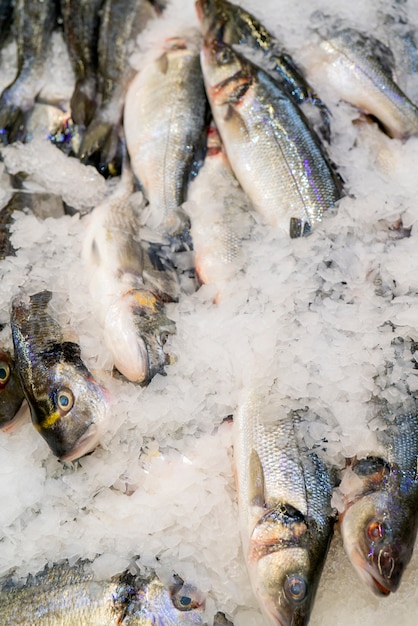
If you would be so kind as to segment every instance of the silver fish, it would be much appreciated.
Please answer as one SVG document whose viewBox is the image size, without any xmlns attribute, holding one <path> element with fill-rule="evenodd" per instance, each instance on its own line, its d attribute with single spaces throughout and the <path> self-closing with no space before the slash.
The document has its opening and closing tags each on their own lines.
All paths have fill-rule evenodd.
<svg viewBox="0 0 418 626">
<path fill-rule="evenodd" d="M 175 332 L 175 324 L 166 316 L 164 302 L 177 300 L 179 287 L 176 271 L 163 258 L 159 259 L 160 265 L 156 267 L 139 238 L 140 225 L 138 213 L 130 201 L 133 188 L 132 176 L 126 171 L 121 183 L 111 196 L 93 210 L 88 217 L 88 226 L 83 248 L 83 255 L 88 265 L 90 274 L 90 290 L 95 302 L 99 302 L 105 340 L 112 353 L 114 365 L 128 379 L 135 382 L 146 383 L 157 373 L 164 373 L 164 367 L 169 360 L 163 348 L 168 335 Z"/>
<path fill-rule="evenodd" d="M 106 392 L 95 380 L 81 359 L 79 345 L 71 341 L 66 341 L 61 328 L 48 312 L 48 304 L 52 296 L 50 291 L 42 291 L 27 298 L 22 295 L 16 296 L 12 302 L 11 321 L 15 360 L 26 398 L 30 407 L 32 420 L 36 429 L 46 441 L 54 454 L 62 460 L 74 460 L 93 450 L 98 443 L 100 435 L 100 426 L 107 413 Z"/>
<path fill-rule="evenodd" d="M 127 94 L 124 113 L 124 126 L 126 139 L 133 170 L 150 204 L 148 226 L 170 236 L 187 238 L 189 223 L 181 207 L 186 198 L 186 191 L 199 147 L 203 144 L 206 127 L 207 105 L 195 35 L 190 37 L 174 37 L 166 41 L 162 52 L 157 59 L 147 64 L 131 83 Z M 155 115 L 156 105 L 160 114 Z"/>
<path fill-rule="evenodd" d="M 17 0 L 14 4 L 14 20 L 17 39 L 18 69 L 16 79 L 2 93 L 0 97 L 0 139 L 6 143 L 26 139 L 26 119 L 34 105 L 35 99 L 42 87 L 42 77 L 49 47 L 52 31 L 56 23 L 56 5 L 55 0 Z"/>
<path fill-rule="evenodd" d="M 98 79 L 97 90 L 99 102 L 92 120 L 83 137 L 79 153 L 81 160 L 94 163 L 100 172 L 107 176 L 119 173 L 121 168 L 121 155 L 119 138 L 124 99 L 128 85 L 135 73 L 129 62 L 136 36 L 144 29 L 149 20 L 156 16 L 155 10 L 147 0 L 105 0 L 101 19 L 98 46 Z"/>
<path fill-rule="evenodd" d="M 153 626 L 157 623 L 162 626 L 203 625 L 204 596 L 193 587 L 185 583 L 178 577 L 174 577 L 172 583 L 165 586 L 153 572 L 147 576 L 133 575 L 127 571 L 114 576 L 108 580 L 100 580 L 95 577 L 89 561 L 79 561 L 72 567 L 66 562 L 45 569 L 34 576 L 30 576 L 25 583 L 17 584 L 6 580 L 0 595 L 0 626 L 47 626 L 58 624 L 62 626 L 72 626 L 76 624 L 92 626 Z"/>
<path fill-rule="evenodd" d="M 319 40 L 316 53 L 312 51 L 307 57 L 307 64 L 313 75 L 318 74 L 319 80 L 325 80 L 338 93 L 339 97 L 376 118 L 389 136 L 404 139 L 418 133 L 418 108 L 397 85 L 393 77 L 394 58 L 391 52 L 383 43 L 372 36 L 367 35 L 352 28 L 335 26 L 316 30 Z"/>
<path fill-rule="evenodd" d="M 317 455 L 303 446 L 297 435 L 300 419 L 296 414 L 284 415 L 276 414 L 268 396 L 252 393 L 239 408 L 234 418 L 234 453 L 242 543 L 252 586 L 263 613 L 268 623 L 275 626 L 301 626 L 308 623 L 310 613 L 333 531 L 334 515 L 330 504 L 332 487 L 330 473 Z"/>
<path fill-rule="evenodd" d="M 384 420 L 385 429 L 378 433 L 378 440 L 384 451 L 379 456 L 371 455 L 365 458 L 351 460 L 343 473 L 341 484 L 338 489 L 342 498 L 339 508 L 341 532 L 346 552 L 360 577 L 377 595 L 386 595 L 398 589 L 403 573 L 411 558 L 416 538 L 418 521 L 418 415 L 415 410 L 405 414 L 387 415 Z"/>
<path fill-rule="evenodd" d="M 322 218 L 325 212 L 334 206 L 342 194 L 342 185 L 331 165 L 317 137 L 309 127 L 305 118 L 293 102 L 264 71 L 253 65 L 220 41 L 210 39 L 205 41 L 201 57 L 206 89 L 215 121 L 222 139 L 231 166 L 238 180 L 254 206 L 273 227 L 290 228 L 290 235 L 294 237 L 308 233 Z"/>
</svg>

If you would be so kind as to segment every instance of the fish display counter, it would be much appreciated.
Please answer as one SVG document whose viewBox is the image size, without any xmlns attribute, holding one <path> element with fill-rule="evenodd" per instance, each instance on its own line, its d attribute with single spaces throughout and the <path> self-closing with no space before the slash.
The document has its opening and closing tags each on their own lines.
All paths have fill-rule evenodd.
<svg viewBox="0 0 418 626">
<path fill-rule="evenodd" d="M 266 626 L 415 625 L 418 606 L 416 537 L 418 521 L 418 378 L 417 181 L 413 166 L 418 157 L 418 6 L 410 0 L 288 2 L 206 0 L 57 2 L 4 1 L 0 8 L 0 489 L 0 624 L 60 623 Z"/>
</svg>

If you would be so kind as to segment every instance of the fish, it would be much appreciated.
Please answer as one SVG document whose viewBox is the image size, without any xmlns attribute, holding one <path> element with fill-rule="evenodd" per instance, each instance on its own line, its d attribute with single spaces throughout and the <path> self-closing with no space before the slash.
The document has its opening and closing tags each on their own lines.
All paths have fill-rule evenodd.
<svg viewBox="0 0 418 626">
<path fill-rule="evenodd" d="M 286 229 L 292 238 L 307 234 L 321 221 L 326 211 L 335 207 L 343 192 L 342 182 L 330 162 L 318 138 L 310 127 L 304 115 L 282 89 L 263 71 L 239 55 L 230 47 L 217 39 L 205 40 L 201 56 L 201 61 L 206 89 L 215 122 L 223 142 L 227 156 L 236 177 L 257 211 L 262 215 L 266 223 L 278 229 Z"/>
<path fill-rule="evenodd" d="M 418 519 L 418 476 L 417 471 L 418 449 L 418 411 L 412 410 L 406 414 L 386 415 L 384 420 L 386 428 L 377 433 L 378 440 L 383 452 L 349 460 L 343 473 L 341 483 L 337 490 L 340 495 L 339 520 L 344 548 L 358 575 L 376 595 L 385 596 L 398 589 L 404 572 L 411 558 L 417 533 Z"/>
<path fill-rule="evenodd" d="M 227 281 L 235 275 L 243 265 L 242 242 L 249 238 L 254 221 L 249 211 L 251 207 L 248 198 L 241 188 L 232 171 L 215 125 L 212 123 L 208 131 L 207 146 L 205 160 L 196 177 L 191 184 L 185 209 L 191 220 L 191 233 L 194 250 L 196 274 L 200 284 L 218 283 Z"/>
<path fill-rule="evenodd" d="M 256 53 L 261 53 L 261 59 L 257 56 L 251 59 L 271 75 L 297 104 L 310 103 L 317 107 L 321 117 L 320 131 L 326 140 L 330 141 L 330 113 L 328 108 L 315 91 L 308 83 L 301 70 L 272 33 L 267 30 L 264 25 L 259 22 L 255 16 L 241 7 L 226 0 L 197 0 L 195 4 L 204 37 L 215 38 L 236 49 L 245 56 L 242 49 L 246 47 Z"/>
<path fill-rule="evenodd" d="M 310 52 L 306 59 L 308 70 L 311 74 L 332 87 L 341 99 L 346 101 L 377 120 L 382 128 L 390 137 L 404 140 L 418 133 L 418 108 L 399 87 L 393 78 L 394 58 L 389 48 L 376 38 L 350 27 L 337 26 L 320 28 L 314 31 L 318 44 Z"/>
<path fill-rule="evenodd" d="M 13 8 L 13 4 L 12 0 L 0 0 L 0 49 L 2 48 L 11 33 L 10 25 L 12 20 Z"/>
<path fill-rule="evenodd" d="M 76 78 L 76 82 L 70 103 L 71 116 L 74 123 L 86 127 L 92 119 L 97 103 L 97 82 L 98 60 L 97 42 L 99 34 L 100 10 L 103 4 L 103 0 L 87 0 L 83 1 L 67 0 L 61 0 L 61 6 L 64 34 L 72 65 Z"/>
<path fill-rule="evenodd" d="M 194 32 L 188 36 L 172 37 L 164 42 L 162 53 L 146 64 L 133 80 L 128 89 L 124 111 L 124 128 L 128 152 L 130 157 L 133 171 L 150 205 L 148 226 L 174 239 L 188 241 L 189 221 L 181 207 L 186 198 L 188 184 L 201 148 L 203 149 L 208 118 L 207 102 L 199 60 L 199 38 Z M 159 113 L 155 114 L 157 105 Z"/>
<path fill-rule="evenodd" d="M 176 576 L 165 586 L 153 571 L 145 575 L 133 574 L 128 570 L 104 580 L 95 576 L 91 562 L 84 560 L 80 560 L 70 566 L 68 561 L 55 564 L 28 578 L 24 583 L 6 579 L 0 592 L 0 625 L 31 626 L 58 624 L 69 626 L 76 624 L 87 624 L 91 626 L 152 626 L 157 623 L 162 626 L 203 625 L 205 598 L 197 589 Z"/>
<path fill-rule="evenodd" d="M 3 90 L 0 96 L 0 141 L 7 144 L 16 141 L 24 141 L 26 137 L 26 126 L 27 118 L 34 106 L 35 100 L 43 85 L 42 81 L 45 64 L 50 47 L 51 36 L 56 23 L 56 0 L 17 0 L 14 4 L 14 24 L 17 41 L 17 74 L 13 82 Z"/>
<path fill-rule="evenodd" d="M 122 152 L 119 139 L 121 121 L 126 90 L 136 72 L 128 61 L 133 49 L 135 39 L 151 19 L 157 15 L 156 10 L 147 0 L 105 0 L 102 11 L 99 33 L 98 46 L 97 106 L 92 119 L 83 136 L 78 155 L 82 162 L 93 163 L 104 176 L 120 174 L 122 165 Z"/>
<path fill-rule="evenodd" d="M 80 346 L 73 341 L 66 341 L 61 327 L 48 311 L 48 305 L 52 298 L 52 292 L 45 290 L 27 297 L 23 292 L 13 298 L 11 309 L 11 323 L 15 362 L 26 398 L 30 408 L 32 421 L 36 429 L 44 439 L 55 456 L 64 461 L 73 461 L 93 450 L 98 444 L 102 424 L 107 414 L 107 391 L 97 383 L 81 359 Z"/>
<path fill-rule="evenodd" d="M 19 419 L 19 412 L 25 399 L 25 397 L 15 365 L 12 355 L 7 351 L 0 349 L 0 428 L 3 430 L 10 430 Z"/>
<path fill-rule="evenodd" d="M 140 222 L 138 213 L 130 200 L 133 189 L 132 173 L 125 170 L 122 180 L 112 195 L 94 209 L 89 216 L 83 246 L 83 256 L 90 275 L 90 291 L 94 300 L 99 306 L 105 341 L 110 349 L 115 367 L 130 381 L 146 384 L 158 373 L 163 374 L 170 357 L 163 351 L 167 337 L 175 332 L 175 323 L 166 316 L 164 303 L 178 300 L 179 284 L 175 269 L 163 258 L 158 258 L 159 264 L 152 261 L 146 246 L 140 241 Z"/>
<path fill-rule="evenodd" d="M 277 409 L 272 395 L 250 391 L 240 404 L 233 420 L 233 440 L 240 526 L 244 554 L 253 590 L 267 623 L 276 626 L 300 626 L 307 624 L 334 528 L 335 512 L 330 504 L 334 479 L 331 472 L 315 452 L 306 448 L 298 436 L 302 416 L 294 412 L 282 414 L 283 409 Z"/>
</svg>

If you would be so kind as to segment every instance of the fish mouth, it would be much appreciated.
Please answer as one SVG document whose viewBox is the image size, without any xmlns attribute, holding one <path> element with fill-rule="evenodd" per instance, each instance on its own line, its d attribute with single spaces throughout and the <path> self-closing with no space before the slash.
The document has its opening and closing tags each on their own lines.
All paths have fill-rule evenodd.
<svg viewBox="0 0 418 626">
<path fill-rule="evenodd" d="M 87 430 L 67 453 L 59 457 L 60 461 L 70 462 L 79 459 L 95 449 L 98 444 L 100 436 L 100 430 L 97 424 L 91 424 Z"/>
<path fill-rule="evenodd" d="M 373 568 L 365 559 L 358 545 L 354 550 L 351 556 L 351 560 L 360 576 L 372 591 L 379 596 L 387 596 L 398 587 L 398 584 L 394 584 L 389 581 L 377 575 Z"/>
<path fill-rule="evenodd" d="M 9 433 L 11 432 L 21 424 L 25 422 L 30 420 L 30 409 L 28 404 L 25 398 L 14 416 L 8 423 L 1 427 L 2 432 Z"/>
</svg>

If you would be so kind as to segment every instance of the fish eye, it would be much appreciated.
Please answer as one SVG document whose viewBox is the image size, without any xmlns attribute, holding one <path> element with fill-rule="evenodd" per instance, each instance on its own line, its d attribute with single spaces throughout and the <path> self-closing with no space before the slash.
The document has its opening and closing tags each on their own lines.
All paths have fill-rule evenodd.
<svg viewBox="0 0 418 626">
<path fill-rule="evenodd" d="M 11 370 L 10 371 L 10 366 L 5 362 L 4 361 L 0 361 L 0 385 L 5 385 L 7 382 L 10 376 Z"/>
<path fill-rule="evenodd" d="M 199 602 L 197 598 L 193 592 L 193 588 L 189 585 L 182 583 L 174 587 L 171 593 L 171 599 L 174 607 L 181 611 L 189 611 L 199 607 L 201 603 Z"/>
<path fill-rule="evenodd" d="M 63 413 L 67 413 L 72 407 L 74 403 L 74 397 L 72 391 L 65 388 L 58 391 L 57 396 L 57 403 L 58 407 Z"/>
<path fill-rule="evenodd" d="M 297 574 L 294 574 L 287 577 L 284 586 L 284 592 L 289 602 L 298 604 L 302 602 L 305 598 L 307 594 L 307 586 L 306 582 L 303 577 Z"/>
<path fill-rule="evenodd" d="M 386 530 L 384 524 L 377 520 L 372 520 L 368 525 L 366 529 L 366 533 L 369 540 L 373 542 L 377 542 L 383 539 L 385 535 Z"/>
<path fill-rule="evenodd" d="M 231 62 L 231 53 L 229 49 L 227 47 L 221 46 L 216 53 L 216 58 L 217 62 L 221 65 L 225 65 Z"/>
</svg>

